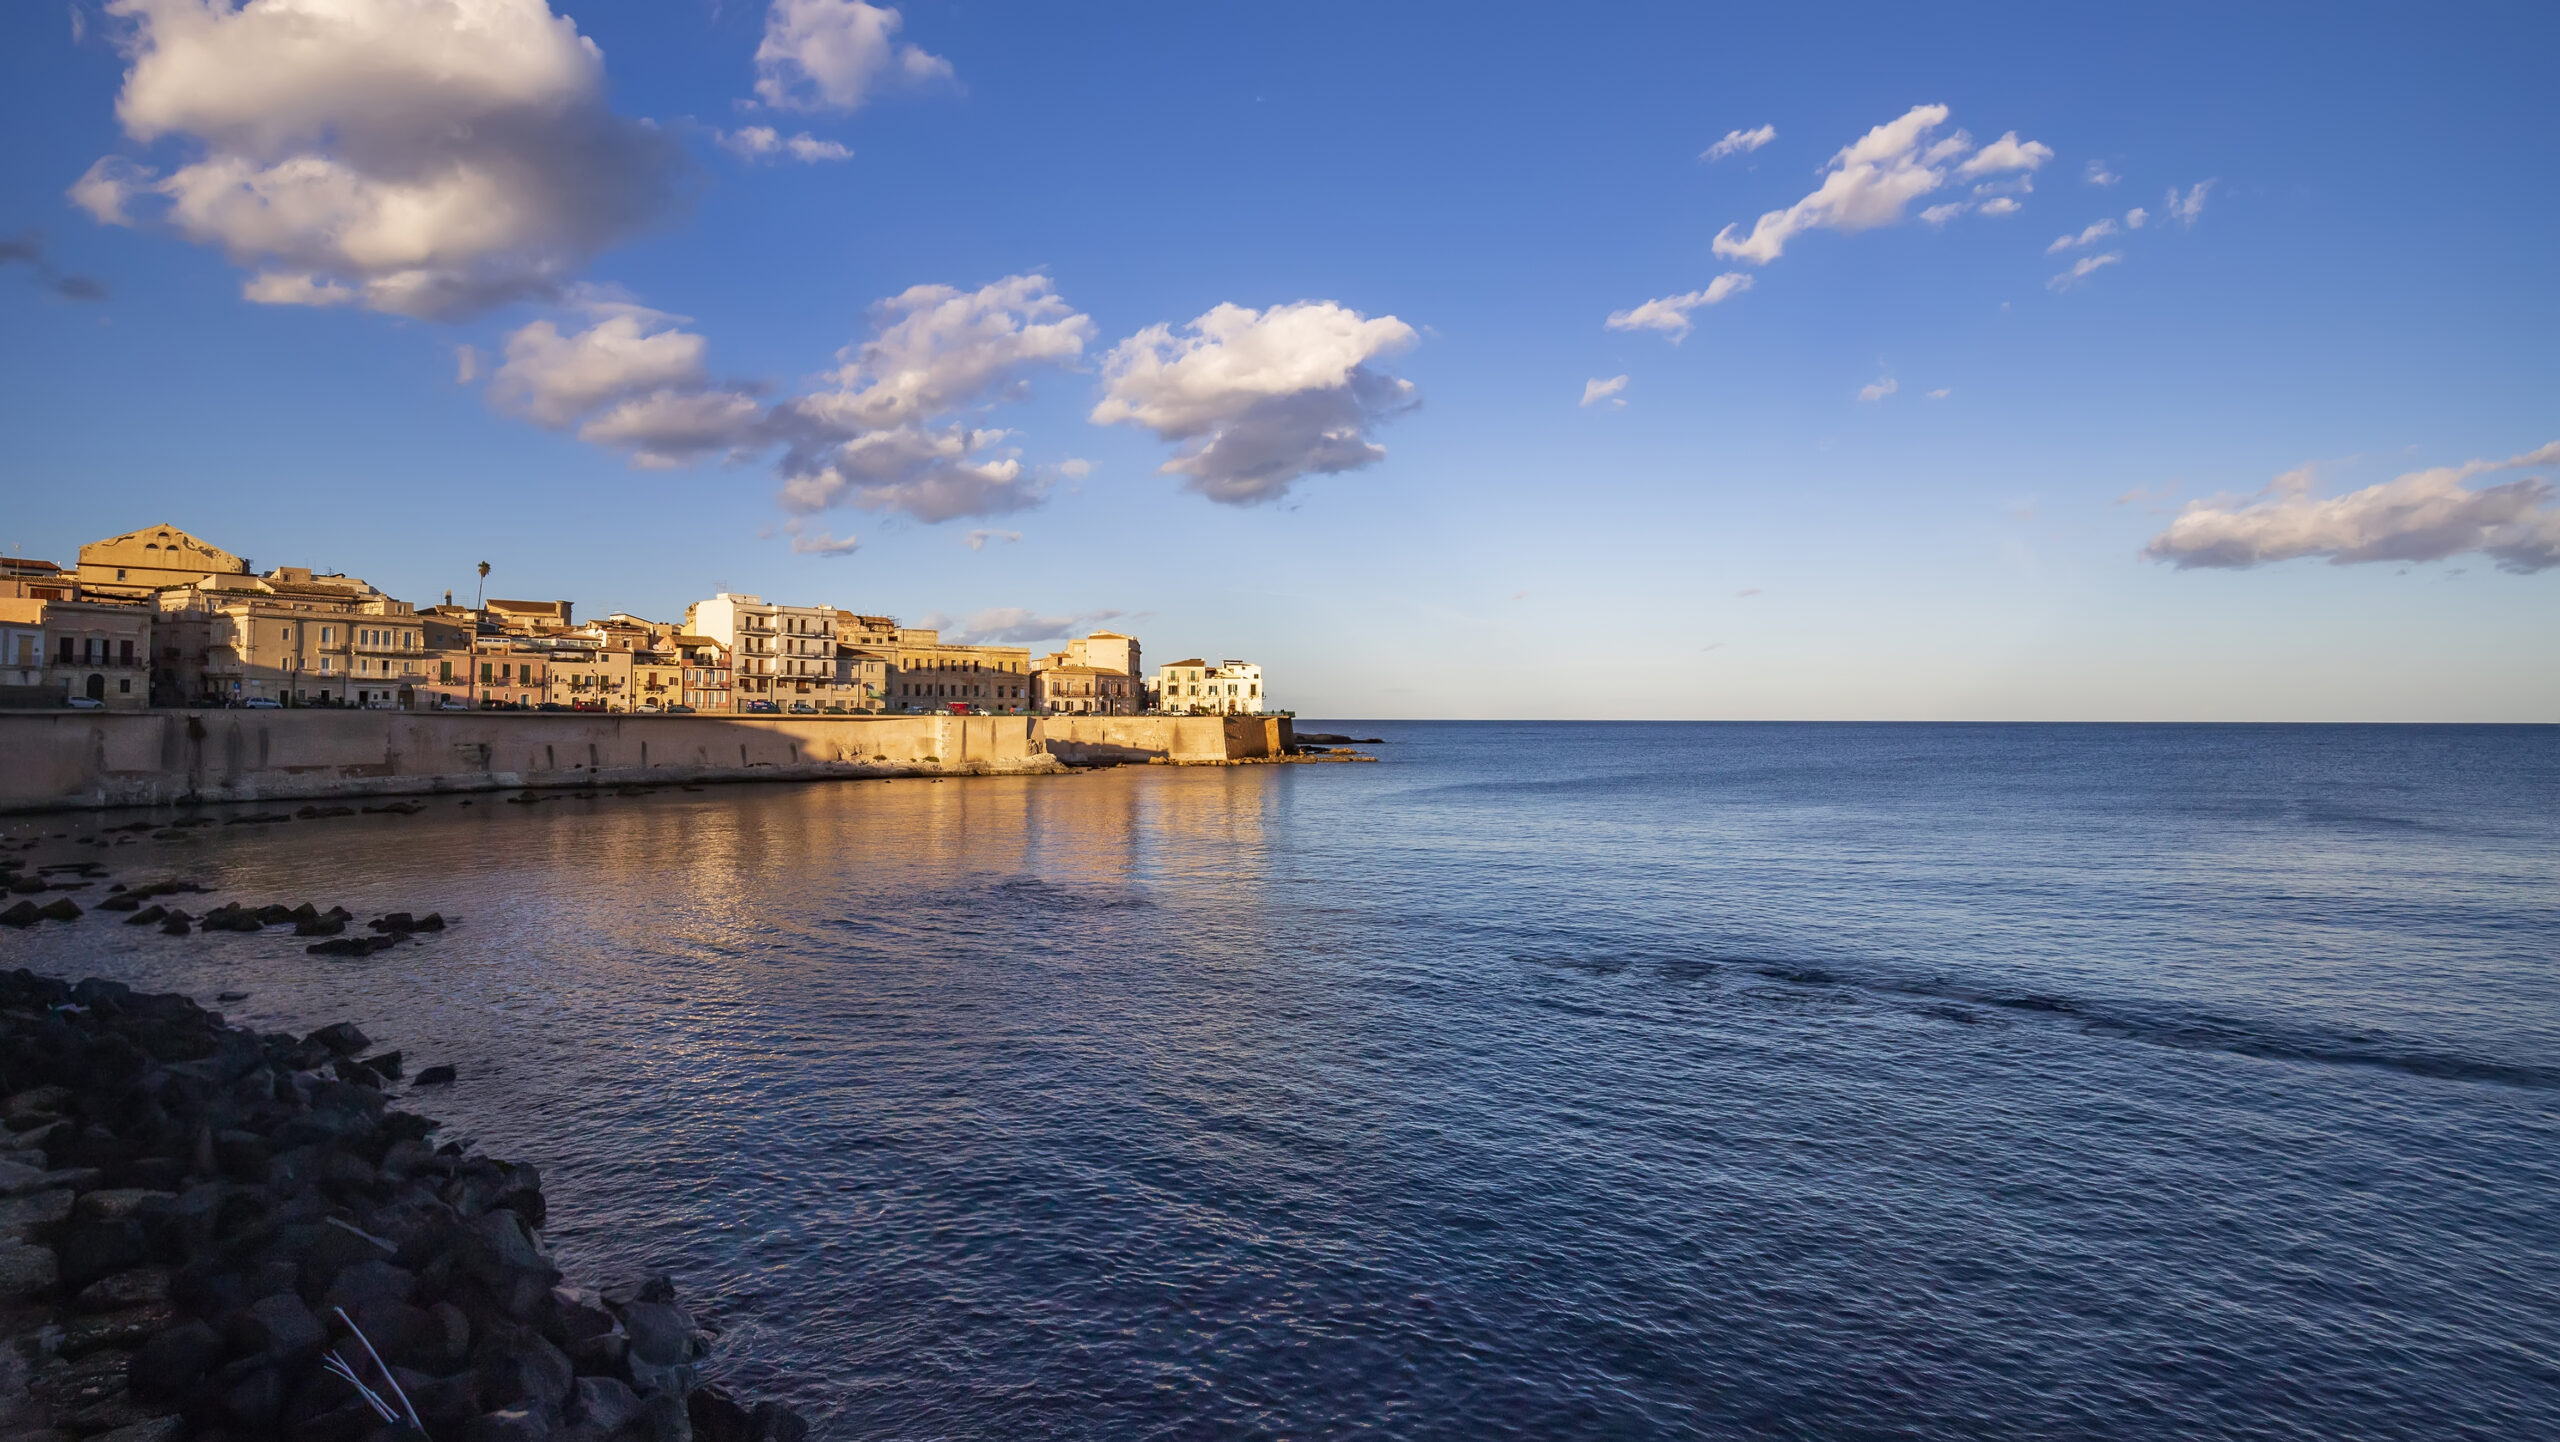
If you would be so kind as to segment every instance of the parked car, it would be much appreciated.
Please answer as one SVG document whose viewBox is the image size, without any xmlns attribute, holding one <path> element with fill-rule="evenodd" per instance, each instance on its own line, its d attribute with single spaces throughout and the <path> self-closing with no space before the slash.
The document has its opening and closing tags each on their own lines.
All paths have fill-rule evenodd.
<svg viewBox="0 0 2560 1442">
<path fill-rule="evenodd" d="M 247 698 L 237 703 L 242 709 L 282 709 L 282 703 L 275 698 L 259 696 Z"/>
<path fill-rule="evenodd" d="M 664 708 L 657 702 L 652 701 L 642 703 L 633 708 L 635 714 L 660 714 Z"/>
<path fill-rule="evenodd" d="M 607 710 L 606 703 L 599 701 L 582 701 L 571 704 L 567 709 L 580 712 L 603 712 Z M 546 703 L 545 709 L 563 709 L 555 703 Z"/>
<path fill-rule="evenodd" d="M 437 702 L 434 709 L 441 711 L 467 711 L 472 709 L 468 701 L 452 697 L 444 697 Z"/>
<path fill-rule="evenodd" d="M 808 702 L 802 701 L 794 701 L 789 708 L 790 712 L 794 714 L 816 714 L 816 708 Z"/>
<path fill-rule="evenodd" d="M 696 708 L 688 704 L 677 703 L 668 705 L 665 709 L 667 714 L 696 714 Z"/>
<path fill-rule="evenodd" d="M 777 704 L 769 700 L 752 700 L 745 703 L 743 710 L 750 713 L 774 713 L 779 711 Z"/>
<path fill-rule="evenodd" d="M 73 709 L 103 709 L 105 704 L 102 700 L 83 696 L 71 696 L 66 698 L 66 705 Z"/>
<path fill-rule="evenodd" d="M 566 704 L 547 701 L 536 705 L 533 709 L 545 712 L 568 712 L 573 708 Z"/>
</svg>

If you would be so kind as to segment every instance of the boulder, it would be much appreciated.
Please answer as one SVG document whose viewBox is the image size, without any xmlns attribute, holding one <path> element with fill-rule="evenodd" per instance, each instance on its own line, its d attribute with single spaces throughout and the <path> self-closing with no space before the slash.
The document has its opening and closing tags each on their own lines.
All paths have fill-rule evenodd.
<svg viewBox="0 0 2560 1442">
<path fill-rule="evenodd" d="M 608 1435 L 619 1431 L 639 1410 L 642 1400 L 620 1379 L 609 1377 L 580 1377 L 575 1382 L 568 1407 L 568 1415 L 572 1421 L 594 1428 Z"/>
<path fill-rule="evenodd" d="M 191 1319 L 158 1333 L 133 1353 L 127 1375 L 134 1394 L 147 1400 L 174 1399 L 183 1396 L 196 1380 L 219 1363 L 224 1355 L 224 1340 L 208 1323 Z"/>
<path fill-rule="evenodd" d="M 340 1022 L 315 1030 L 306 1040 L 315 1043 L 338 1055 L 351 1057 L 370 1045 L 370 1039 L 351 1022 Z"/>
<path fill-rule="evenodd" d="M 328 1339 L 325 1328 L 298 1296 L 287 1293 L 264 1297 L 247 1307 L 231 1321 L 229 1341 L 234 1352 L 245 1355 L 291 1358 L 318 1351 Z"/>
<path fill-rule="evenodd" d="M 59 1269 L 55 1254 L 49 1247 L 13 1241 L 0 1243 L 0 1303 L 35 1300 L 51 1294 L 59 1280 Z"/>
<path fill-rule="evenodd" d="M 455 1082 L 457 1078 L 456 1068 L 449 1064 L 440 1064 L 424 1068 L 416 1077 L 414 1085 L 421 1087 L 449 1085 Z"/>
<path fill-rule="evenodd" d="M 529 1328 L 510 1328 L 483 1339 L 475 1365 L 483 1400 L 491 1404 L 532 1406 L 547 1415 L 556 1415 L 569 1397 L 576 1380 L 571 1361 L 539 1333 Z"/>
</svg>

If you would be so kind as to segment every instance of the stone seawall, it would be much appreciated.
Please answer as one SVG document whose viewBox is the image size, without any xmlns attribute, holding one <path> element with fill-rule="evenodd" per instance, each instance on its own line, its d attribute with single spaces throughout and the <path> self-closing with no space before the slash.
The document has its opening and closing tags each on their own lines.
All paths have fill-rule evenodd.
<svg viewBox="0 0 2560 1442">
<path fill-rule="evenodd" d="M 1057 717 L 920 715 L 864 717 L 684 715 L 644 716 L 530 712 L 420 712 L 309 710 L 0 713 L 0 813 L 193 803 L 301 800 L 506 789 L 739 780 L 805 780 L 908 774 L 975 775 L 1055 772 L 1065 766 L 1155 761 L 1200 765 L 1276 758 L 1290 750 L 1289 723 L 1283 718 Z"/>
</svg>

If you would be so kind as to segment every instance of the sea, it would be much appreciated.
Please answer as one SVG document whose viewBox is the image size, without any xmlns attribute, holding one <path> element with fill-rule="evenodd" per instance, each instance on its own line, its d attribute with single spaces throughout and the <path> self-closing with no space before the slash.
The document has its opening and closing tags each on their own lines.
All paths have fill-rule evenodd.
<svg viewBox="0 0 2560 1442">
<path fill-rule="evenodd" d="M 0 937 L 0 964 L 186 992 L 245 1023 L 300 1030 L 343 1019 L 459 1083 L 408 1094 L 454 1137 L 543 1168 L 556 1256 L 589 1284 L 664 1269 L 720 1336 L 715 1372 L 744 1393 L 792 1401 L 830 1438 L 2478 1438 L 2560 1438 L 2560 727 L 1443 723 L 1303 720 L 1301 729 L 1376 738 L 1367 763 L 1099 770 L 1058 777 L 933 779 L 430 798 L 424 811 L 91 838 L 132 815 L 14 817 L 0 833 L 131 880 L 190 877 L 235 900 L 446 914 L 447 933 L 358 960 L 315 958 L 282 932 L 175 938 L 90 917 Z"/>
</svg>

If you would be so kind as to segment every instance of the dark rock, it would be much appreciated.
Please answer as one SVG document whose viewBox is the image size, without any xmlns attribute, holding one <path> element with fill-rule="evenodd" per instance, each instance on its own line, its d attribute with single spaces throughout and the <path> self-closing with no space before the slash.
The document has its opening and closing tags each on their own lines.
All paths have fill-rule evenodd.
<svg viewBox="0 0 2560 1442">
<path fill-rule="evenodd" d="M 538 1332 L 528 1328 L 511 1328 L 483 1339 L 475 1366 L 485 1402 L 500 1405 L 530 1405 L 554 1416 L 571 1393 L 576 1377 L 571 1361 Z"/>
<path fill-rule="evenodd" d="M 315 1031 L 305 1040 L 316 1043 L 341 1056 L 352 1056 L 370 1045 L 370 1039 L 351 1022 L 339 1022 Z"/>
<path fill-rule="evenodd" d="M 297 920 L 294 930 L 296 936 L 333 936 L 345 931 L 345 920 L 316 916 Z"/>
<path fill-rule="evenodd" d="M 620 1436 L 639 1442 L 693 1442 L 693 1434 L 684 1399 L 672 1393 L 660 1393 L 645 1398 Z"/>
<path fill-rule="evenodd" d="M 224 1340 L 208 1323 L 191 1319 L 160 1332 L 133 1353 L 127 1373 L 133 1393 L 147 1400 L 167 1400 L 182 1397 L 197 1379 L 220 1362 L 224 1354 Z"/>
<path fill-rule="evenodd" d="M 422 1087 L 452 1084 L 456 1080 L 457 1074 L 454 1066 L 447 1064 L 440 1064 L 425 1068 L 417 1075 L 414 1085 Z"/>
<path fill-rule="evenodd" d="M 591 1427 L 609 1435 L 619 1430 L 639 1409 L 642 1399 L 618 1378 L 589 1376 L 576 1379 L 568 1406 L 568 1415 L 572 1421 Z"/>
<path fill-rule="evenodd" d="M 316 1351 L 326 1342 L 327 1331 L 297 1295 L 283 1294 L 261 1298 L 233 1319 L 229 1329 L 231 1348 L 241 1355 L 293 1358 Z"/>
<path fill-rule="evenodd" d="M 82 914 L 82 910 L 67 897 L 61 897 L 39 909 L 39 915 L 45 919 L 68 922 L 75 920 Z"/>
<path fill-rule="evenodd" d="M 75 1316 L 63 1327 L 60 1348 L 61 1356 L 78 1357 L 104 1347 L 137 1348 L 182 1319 L 174 1308 L 166 1305 L 149 1305 L 111 1313 Z"/>
<path fill-rule="evenodd" d="M 151 1253 L 148 1236 L 139 1222 L 129 1217 L 113 1221 L 81 1222 L 76 1220 L 55 1243 L 64 1285 L 76 1289 L 149 1260 Z"/>
<path fill-rule="evenodd" d="M 483 1414 L 473 1421 L 463 1435 L 467 1442 L 542 1442 L 554 1435 L 548 1419 L 540 1410 L 529 1408 L 507 1408 Z"/>
<path fill-rule="evenodd" d="M 797 1411 L 779 1403 L 768 1401 L 756 1405 L 750 1410 L 749 1425 L 750 1442 L 805 1442 L 810 1430 L 807 1422 Z"/>
<path fill-rule="evenodd" d="M 283 925 L 297 920 L 295 910 L 279 904 L 270 904 L 256 909 L 255 914 L 257 920 L 263 925 Z"/>
<path fill-rule="evenodd" d="M 344 1307 L 352 1310 L 378 1303 L 407 1303 L 417 1291 L 417 1280 L 414 1274 L 387 1261 L 370 1259 L 340 1268 L 330 1282 L 322 1299 L 322 1309 Z"/>
<path fill-rule="evenodd" d="M 35 925 L 42 917 L 40 909 L 31 902 L 22 900 L 4 910 L 0 910 L 0 925 L 6 925 L 23 929 Z"/>
<path fill-rule="evenodd" d="M 188 917 L 181 913 L 173 912 L 163 922 L 161 928 L 164 934 L 178 936 L 188 935 L 193 928 Z"/>
<path fill-rule="evenodd" d="M 131 912 L 140 909 L 143 903 L 141 895 L 131 892 L 121 892 L 98 902 L 98 909 L 105 910 Z"/>
<path fill-rule="evenodd" d="M 692 1392 L 687 1398 L 687 1412 L 696 1442 L 750 1442 L 750 1418 L 747 1409 L 724 1389 L 716 1385 L 706 1385 Z"/>
<path fill-rule="evenodd" d="M 380 937 L 336 937 L 305 948 L 308 954 L 318 956 L 364 956 L 397 944 L 395 939 Z"/>
<path fill-rule="evenodd" d="M 248 1367 L 224 1392 L 221 1403 L 223 1412 L 251 1436 L 266 1437 L 273 1435 L 287 1398 L 284 1376 L 280 1365 L 266 1364 Z"/>
<path fill-rule="evenodd" d="M 394 1050 L 361 1060 L 358 1064 L 370 1070 L 380 1077 L 387 1079 L 398 1079 L 402 1074 L 403 1057 L 400 1051 Z"/>
<path fill-rule="evenodd" d="M 139 1267 L 91 1283 L 76 1294 L 74 1308 L 83 1313 L 108 1313 L 145 1305 L 168 1303 L 171 1299 L 172 1275 L 165 1268 Z"/>
<path fill-rule="evenodd" d="M 634 1386 L 644 1393 L 665 1392 L 683 1393 L 691 1389 L 699 1378 L 698 1362 L 708 1353 L 707 1343 L 688 1311 L 675 1303 L 636 1302 L 621 1309 L 620 1317 L 630 1345 L 624 1364 Z"/>
<path fill-rule="evenodd" d="M 134 911 L 132 915 L 127 917 L 124 924 L 138 926 L 165 922 L 169 914 L 167 909 L 157 904 L 153 904 Z"/>
</svg>

